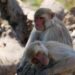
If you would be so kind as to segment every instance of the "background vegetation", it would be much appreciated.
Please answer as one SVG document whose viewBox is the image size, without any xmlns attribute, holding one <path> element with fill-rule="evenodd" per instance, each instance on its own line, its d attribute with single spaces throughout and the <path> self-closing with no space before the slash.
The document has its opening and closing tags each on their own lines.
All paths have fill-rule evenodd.
<svg viewBox="0 0 75 75">
<path fill-rule="evenodd" d="M 56 0 L 58 1 L 64 5 L 66 9 L 70 9 L 71 7 L 75 6 L 75 0 Z"/>
<path fill-rule="evenodd" d="M 58 1 L 64 5 L 66 9 L 70 9 L 71 7 L 75 6 L 75 0 L 56 0 Z M 39 7 L 41 3 L 43 0 L 21 0 L 24 2 L 28 3 L 33 7 Z"/>
</svg>

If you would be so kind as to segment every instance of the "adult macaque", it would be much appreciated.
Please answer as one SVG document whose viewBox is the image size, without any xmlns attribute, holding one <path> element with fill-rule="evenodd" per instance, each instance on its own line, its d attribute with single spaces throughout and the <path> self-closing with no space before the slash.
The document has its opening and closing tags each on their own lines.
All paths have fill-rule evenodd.
<svg viewBox="0 0 75 75">
<path fill-rule="evenodd" d="M 35 26 L 32 31 L 28 41 L 25 48 L 28 47 L 31 42 L 38 40 L 43 41 L 43 42 L 51 40 L 56 41 L 58 41 L 69 45 L 72 46 L 72 40 L 68 31 L 64 25 L 55 15 L 50 9 L 45 8 L 42 8 L 38 9 L 35 13 L 34 18 Z"/>
<path fill-rule="evenodd" d="M 45 8 L 42 8 L 38 9 L 35 13 L 34 18 L 35 26 L 32 31 L 28 41 L 25 47 L 25 50 L 28 48 L 30 43 L 35 41 L 38 40 L 44 42 L 46 42 L 50 40 L 56 41 L 67 44 L 68 45 L 72 47 L 72 40 L 70 36 L 68 31 L 64 25 L 56 16 L 50 9 Z M 27 66 L 26 64 L 29 64 L 24 62 L 28 59 L 25 59 L 25 56 L 23 56 L 23 58 L 22 58 L 18 68 L 18 72 L 21 72 L 19 70 L 23 71 L 24 67 L 22 67 L 26 65 Z M 25 55 L 25 53 L 23 54 Z"/>
<path fill-rule="evenodd" d="M 43 69 L 43 67 L 45 67 L 49 69 L 49 72 L 48 71 L 49 74 L 47 75 L 51 74 L 49 73 L 50 72 L 54 73 L 52 75 L 58 74 L 61 75 L 65 75 L 65 74 L 69 75 L 69 73 L 71 73 L 75 71 L 75 51 L 70 47 L 68 45 L 53 41 L 51 41 L 43 43 L 39 41 L 37 41 L 32 43 L 31 43 L 27 49 L 25 53 L 26 53 L 25 56 L 29 63 L 31 63 L 33 65 L 34 63 L 34 67 L 38 67 L 39 69 Z M 54 62 L 56 64 L 52 64 L 54 65 L 50 67 L 47 66 L 49 65 Z"/>
</svg>

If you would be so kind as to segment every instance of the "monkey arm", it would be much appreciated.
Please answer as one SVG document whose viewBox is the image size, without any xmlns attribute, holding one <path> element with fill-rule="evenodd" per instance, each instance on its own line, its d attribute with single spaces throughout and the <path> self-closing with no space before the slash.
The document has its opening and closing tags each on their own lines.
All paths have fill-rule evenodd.
<svg viewBox="0 0 75 75">
<path fill-rule="evenodd" d="M 21 67 L 17 67 L 17 75 L 34 75 L 35 71 L 36 70 L 31 68 L 31 64 L 26 61 L 25 62 Z"/>
<path fill-rule="evenodd" d="M 34 42 L 36 40 L 38 33 L 36 29 L 35 28 L 34 26 L 33 30 L 32 30 L 28 40 L 26 45 L 25 48 L 26 50 L 27 48 L 31 42 Z"/>
<path fill-rule="evenodd" d="M 22 65 L 21 67 L 19 64 L 19 68 L 17 65 L 17 75 L 40 75 L 38 74 L 43 75 L 48 75 L 47 72 L 48 74 L 48 70 L 41 71 L 37 68 L 31 68 L 31 64 L 25 60 Z"/>
<path fill-rule="evenodd" d="M 35 26 L 32 31 L 30 35 L 27 43 L 25 47 L 25 50 L 21 59 L 21 60 L 17 68 L 17 72 L 18 70 L 21 70 L 21 73 L 22 71 L 25 73 L 26 71 L 29 70 L 31 74 L 32 73 L 31 69 L 29 70 L 30 67 L 32 67 L 30 66 L 30 63 L 28 63 L 27 59 L 26 59 L 25 54 L 27 54 L 25 53 L 31 42 L 34 42 L 37 38 L 38 33 L 37 30 L 35 29 Z M 23 70 L 26 70 L 25 72 Z M 33 70 L 33 71 L 35 71 Z M 29 64 L 29 65 L 28 64 Z"/>
<path fill-rule="evenodd" d="M 56 62 L 58 63 L 54 65 L 51 69 L 51 72 L 52 70 L 54 74 L 59 74 L 67 72 L 74 72 L 75 70 L 75 57 L 67 57 L 69 58 L 61 59 L 63 60 Z"/>
</svg>

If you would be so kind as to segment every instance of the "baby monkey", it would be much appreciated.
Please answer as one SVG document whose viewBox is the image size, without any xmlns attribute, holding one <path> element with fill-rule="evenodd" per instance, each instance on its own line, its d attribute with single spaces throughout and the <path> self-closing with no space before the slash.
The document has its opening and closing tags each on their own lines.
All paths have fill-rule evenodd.
<svg viewBox="0 0 75 75">
<path fill-rule="evenodd" d="M 26 54 L 25 55 L 27 56 L 25 56 L 28 61 L 29 62 L 35 66 L 35 67 L 39 68 L 43 68 L 43 66 L 47 66 L 51 63 L 50 62 L 56 63 L 51 67 L 49 68 L 48 75 L 52 72 L 50 71 L 53 71 L 53 75 L 57 74 L 62 75 L 67 75 L 74 72 L 75 70 L 75 51 L 70 47 L 68 45 L 53 41 L 51 41 L 43 43 L 39 41 L 34 41 L 36 42 L 32 42 L 29 46 L 30 47 L 26 50 Z"/>
</svg>

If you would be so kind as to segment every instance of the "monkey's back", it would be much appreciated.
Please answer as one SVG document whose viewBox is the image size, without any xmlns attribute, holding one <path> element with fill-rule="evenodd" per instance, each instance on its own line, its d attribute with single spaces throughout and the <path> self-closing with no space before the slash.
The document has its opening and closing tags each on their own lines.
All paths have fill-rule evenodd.
<svg viewBox="0 0 75 75">
<path fill-rule="evenodd" d="M 72 49 L 73 48 L 65 44 L 57 42 L 58 41 L 48 41 L 50 42 L 45 42 L 44 44 L 48 50 L 51 56 L 57 61 L 62 59 L 67 58 L 71 56 L 71 57 L 75 57 L 75 51 Z"/>
<path fill-rule="evenodd" d="M 58 19 L 57 18 L 54 18 L 51 23 L 51 26 L 47 30 L 43 32 L 41 32 L 41 34 L 40 34 L 40 39 L 41 39 L 41 41 L 49 41 L 50 39 L 51 41 L 58 41 L 62 43 L 64 43 L 71 46 L 72 47 L 74 45 L 72 44 L 72 40 L 70 35 L 69 32 L 66 27 L 64 26 L 64 24 Z M 44 37 L 42 37 L 43 35 Z M 42 38 L 41 37 L 42 37 Z"/>
</svg>

